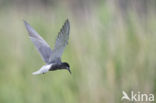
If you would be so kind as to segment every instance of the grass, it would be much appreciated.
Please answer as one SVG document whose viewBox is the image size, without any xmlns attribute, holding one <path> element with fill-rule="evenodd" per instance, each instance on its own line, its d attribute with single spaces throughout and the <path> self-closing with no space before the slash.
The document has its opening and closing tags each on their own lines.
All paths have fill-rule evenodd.
<svg viewBox="0 0 156 103">
<path fill-rule="evenodd" d="M 142 24 L 141 21 L 135 12 L 129 13 L 126 20 L 121 16 L 118 10 L 110 11 L 107 6 L 102 5 L 98 8 L 95 8 L 91 14 L 76 18 L 70 10 L 61 8 L 59 9 L 55 9 L 53 13 L 50 8 L 46 11 L 43 10 L 39 11 L 35 9 L 30 11 L 20 10 L 15 8 L 11 9 L 12 8 L 1 10 L 0 15 L 0 51 L 1 49 L 0 58 L 0 103 L 47 103 L 51 102 L 58 103 L 120 103 L 123 90 L 129 93 L 132 90 L 136 92 L 151 93 L 156 94 L 156 75 L 155 77 L 156 69 L 156 37 L 155 33 L 156 22 L 154 14 L 149 14 L 145 24 Z M 38 69 L 44 64 L 29 38 L 22 20 L 24 19 L 30 23 L 49 44 L 53 47 L 55 42 L 56 37 L 67 16 L 70 21 L 71 27 L 69 43 L 64 52 L 62 60 L 69 62 L 72 72 L 72 76 L 66 71 L 58 71 L 50 72 L 44 75 L 34 76 L 31 73 Z"/>
</svg>

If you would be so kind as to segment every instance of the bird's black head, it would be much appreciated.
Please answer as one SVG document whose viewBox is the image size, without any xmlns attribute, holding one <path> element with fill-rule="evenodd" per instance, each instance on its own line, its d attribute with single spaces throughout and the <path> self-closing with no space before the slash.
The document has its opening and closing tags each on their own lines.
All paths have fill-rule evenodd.
<svg viewBox="0 0 156 103">
<path fill-rule="evenodd" d="M 68 63 L 64 62 L 65 63 L 62 63 L 63 68 L 68 70 L 70 73 L 71 75 L 70 65 Z"/>
</svg>

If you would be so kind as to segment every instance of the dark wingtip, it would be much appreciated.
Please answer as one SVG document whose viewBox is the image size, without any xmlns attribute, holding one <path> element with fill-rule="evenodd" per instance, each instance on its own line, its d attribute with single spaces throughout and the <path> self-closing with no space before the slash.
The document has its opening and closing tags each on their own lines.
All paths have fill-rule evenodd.
<svg viewBox="0 0 156 103">
<path fill-rule="evenodd" d="M 67 18 L 65 22 L 66 23 L 70 24 L 69 23 L 69 19 Z"/>
<path fill-rule="evenodd" d="M 69 20 L 67 17 L 66 21 L 70 21 Z"/>
<path fill-rule="evenodd" d="M 28 21 L 23 20 L 23 21 L 25 25 L 25 26 L 30 25 L 26 22 Z"/>
</svg>

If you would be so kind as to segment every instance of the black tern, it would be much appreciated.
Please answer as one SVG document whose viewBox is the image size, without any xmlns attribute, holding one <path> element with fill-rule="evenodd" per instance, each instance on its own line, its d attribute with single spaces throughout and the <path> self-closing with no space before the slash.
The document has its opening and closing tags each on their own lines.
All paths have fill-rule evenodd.
<svg viewBox="0 0 156 103">
<path fill-rule="evenodd" d="M 42 66 L 38 71 L 32 73 L 33 75 L 44 74 L 48 72 L 49 71 L 53 71 L 58 70 L 65 69 L 69 71 L 71 73 L 69 64 L 65 62 L 63 62 L 61 61 L 61 57 L 63 53 L 65 47 L 68 43 L 69 36 L 70 26 L 69 20 L 67 19 L 64 24 L 59 33 L 58 34 L 55 45 L 53 51 L 48 44 L 34 29 L 25 21 L 24 22 L 25 25 L 27 30 L 30 37 L 30 38 L 40 54 L 40 55 L 46 64 L 47 65 Z"/>
</svg>

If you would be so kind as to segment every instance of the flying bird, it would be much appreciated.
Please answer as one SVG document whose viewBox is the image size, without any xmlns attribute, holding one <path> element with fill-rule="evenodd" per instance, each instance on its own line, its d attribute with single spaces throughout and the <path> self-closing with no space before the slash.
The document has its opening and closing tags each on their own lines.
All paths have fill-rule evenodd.
<svg viewBox="0 0 156 103">
<path fill-rule="evenodd" d="M 63 62 L 61 61 L 61 57 L 63 53 L 64 49 L 68 43 L 69 36 L 70 26 L 69 20 L 67 19 L 64 24 L 63 26 L 58 34 L 55 45 L 53 51 L 48 44 L 35 30 L 36 29 L 33 29 L 25 20 L 24 23 L 26 28 L 30 37 L 30 38 L 40 54 L 40 55 L 46 64 L 41 67 L 40 69 L 35 72 L 31 73 L 34 75 L 44 74 L 48 72 L 48 71 L 52 71 L 65 69 L 69 71 L 71 73 L 70 67 L 68 63 L 67 62 Z"/>
</svg>

